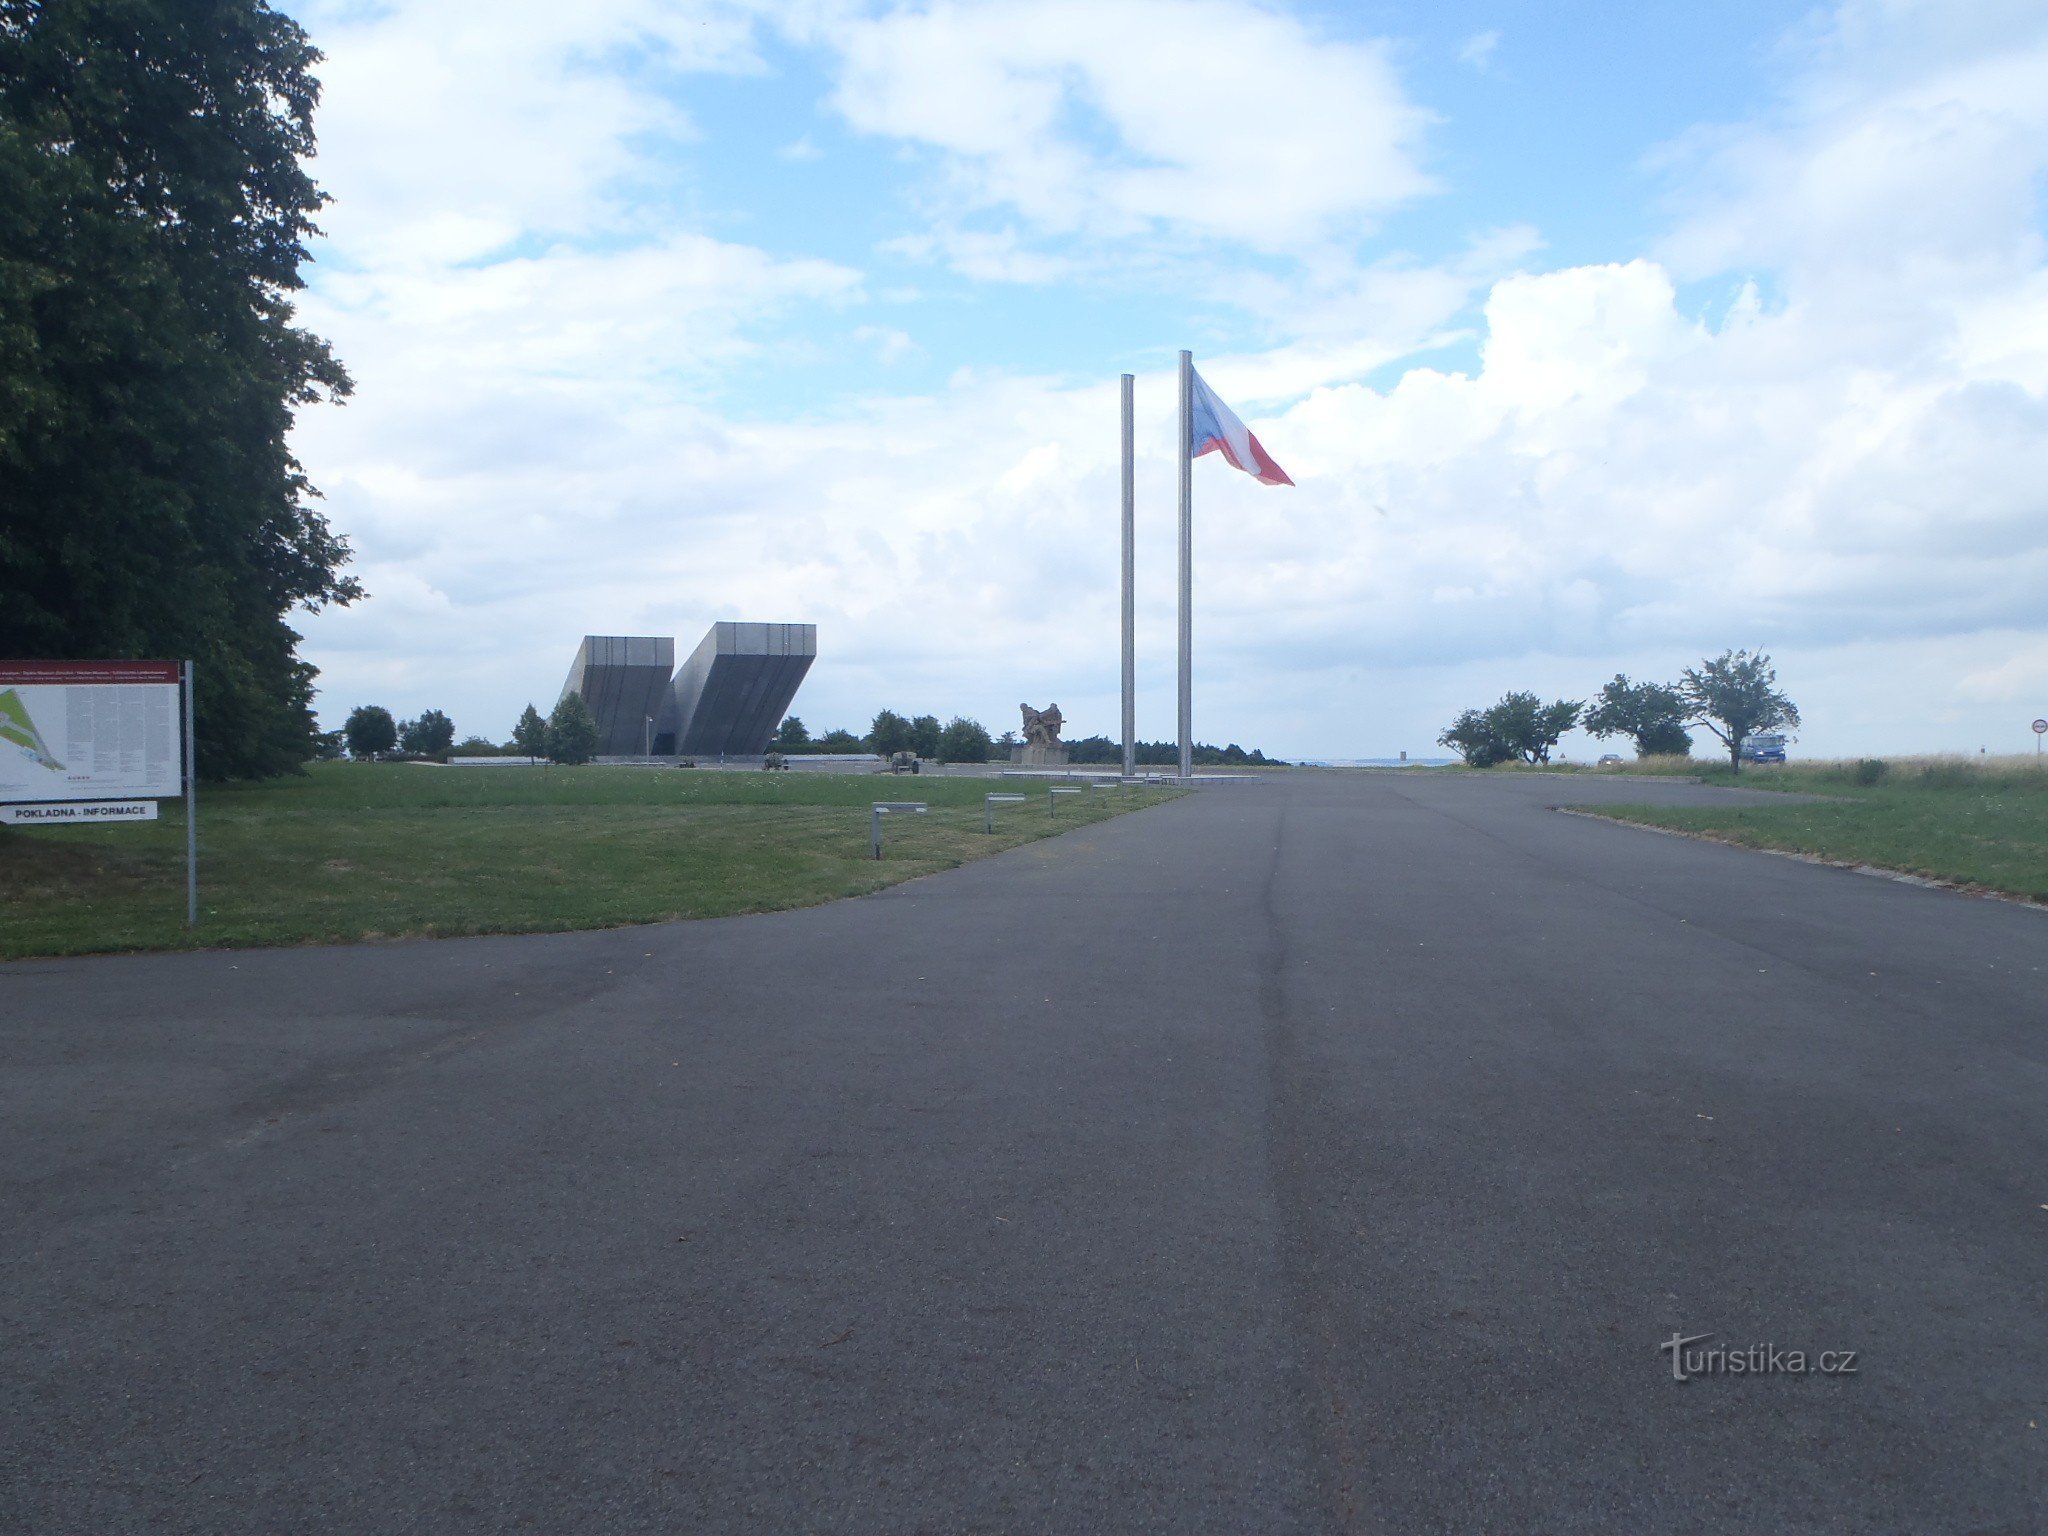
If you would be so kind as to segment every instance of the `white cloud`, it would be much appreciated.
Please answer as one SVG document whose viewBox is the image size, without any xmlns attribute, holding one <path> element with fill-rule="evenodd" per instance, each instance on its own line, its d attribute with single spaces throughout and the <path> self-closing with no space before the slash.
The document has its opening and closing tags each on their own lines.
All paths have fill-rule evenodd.
<svg viewBox="0 0 2048 1536">
<path fill-rule="evenodd" d="M 923 350 L 907 332 L 893 327 L 867 325 L 858 327 L 852 332 L 855 339 L 869 344 L 874 347 L 878 360 L 885 365 L 895 364 L 923 354 Z"/>
<path fill-rule="evenodd" d="M 939 153 L 945 177 L 941 207 L 1008 210 L 1037 232 L 1121 239 L 1159 228 L 1271 250 L 1297 250 L 1337 233 L 1352 234 L 1388 210 L 1433 189 L 1416 156 L 1428 116 L 1407 99 L 1383 46 L 1321 36 L 1295 17 L 1241 0 L 1132 0 L 1108 6 L 1086 0 L 1024 0 L 986 6 L 941 1 L 927 6 L 831 18 L 817 32 L 843 59 L 834 104 L 855 129 L 923 145 Z"/>
<path fill-rule="evenodd" d="M 1473 35 L 1466 40 L 1459 50 L 1458 60 L 1482 72 L 1487 71 L 1502 38 L 1499 30 L 1489 29 Z"/>
<path fill-rule="evenodd" d="M 474 261 L 532 232 L 555 235 L 633 220 L 619 181 L 647 164 L 638 141 L 691 139 L 695 127 L 663 83 L 693 72 L 748 72 L 759 68 L 751 43 L 752 20 L 739 6 L 716 0 L 596 0 L 570 7 L 539 0 L 501 0 L 485 8 L 410 0 L 367 8 L 348 0 L 310 0 L 293 8 L 327 57 L 317 70 L 325 88 L 317 124 L 322 152 L 313 169 L 335 201 L 322 220 L 331 240 L 322 258 L 346 264 Z M 615 64 L 628 51 L 639 60 L 630 74 Z"/>
<path fill-rule="evenodd" d="M 2039 595 L 2048 579 L 2048 285 L 2035 192 L 2048 161 L 2041 18 L 1992 6 L 1849 5 L 1811 39 L 1783 106 L 1759 121 L 1689 138 L 1665 162 L 1681 190 L 1671 236 L 1649 251 L 1544 271 L 1531 230 L 1500 231 L 1449 257 L 1259 270 L 1158 266 L 1157 231 L 1253 244 L 1280 230 L 1302 250 L 1423 190 L 1411 150 L 1420 122 L 1375 48 L 1328 44 L 1282 14 L 1230 5 L 1245 50 L 1194 83 L 1206 120 L 1243 121 L 1255 146 L 1196 197 L 1187 103 L 1169 87 L 1180 44 L 1130 45 L 1151 4 L 1091 9 L 1037 0 L 1007 8 L 950 6 L 815 23 L 847 56 L 839 104 L 856 127 L 925 144 L 952 188 L 916 249 L 987 281 L 1069 281 L 1121 260 L 1198 303 L 1233 297 L 1276 343 L 1201 363 L 1301 486 L 1270 491 L 1206 459 L 1197 469 L 1199 731 L 1278 749 L 1348 755 L 1425 746 L 1451 712 L 1520 685 L 1582 697 L 1616 669 L 1657 677 L 1730 644 L 1772 649 L 1817 751 L 1996 746 L 2009 716 L 2047 712 Z M 883 703 L 1009 722 L 1016 698 L 1056 697 L 1083 732 L 1115 721 L 1115 385 L 1016 377 L 984 364 L 928 395 L 799 401 L 744 421 L 716 409 L 707 381 L 759 354 L 763 316 L 859 302 L 860 273 L 637 220 L 614 189 L 640 174 L 635 135 L 687 131 L 660 93 L 576 120 L 583 80 L 551 55 L 504 89 L 568 136 L 538 187 L 492 169 L 438 204 L 411 170 L 348 140 L 367 111 L 334 84 L 323 138 L 371 202 L 308 306 L 365 386 L 346 411 L 310 413 L 298 441 L 377 597 L 306 622 L 330 716 L 375 696 L 405 714 L 435 704 L 492 733 L 552 688 L 586 629 L 695 636 L 714 617 L 816 619 L 824 654 L 798 708 L 815 727 L 859 724 Z M 1140 378 L 1142 730 L 1169 730 L 1172 662 L 1171 381 L 1162 370 Z M 1366 149 L 1333 185 L 1307 188 L 1320 137 Z M 908 332 L 831 317 L 828 330 L 902 359 Z M 1417 366 L 1468 328 L 1479 302 L 1477 367 Z M 643 36 L 655 23 L 628 5 L 604 11 L 610 35 Z M 706 66 L 752 68 L 736 22 Z M 1352 116 L 1305 125 L 1349 89 Z M 1283 167 L 1273 186 L 1253 185 L 1257 157 Z"/>
</svg>

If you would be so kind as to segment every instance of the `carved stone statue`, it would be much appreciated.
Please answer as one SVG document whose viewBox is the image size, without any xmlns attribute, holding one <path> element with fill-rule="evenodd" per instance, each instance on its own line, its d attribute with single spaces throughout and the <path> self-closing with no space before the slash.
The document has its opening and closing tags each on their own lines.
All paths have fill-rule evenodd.
<svg viewBox="0 0 2048 1536">
<path fill-rule="evenodd" d="M 1012 762 L 1019 765 L 1064 767 L 1069 761 L 1068 747 L 1058 737 L 1065 721 L 1056 703 L 1041 712 L 1026 704 L 1021 705 L 1023 742 L 1012 749 Z"/>
<path fill-rule="evenodd" d="M 1021 704 L 1023 735 L 1027 743 L 1044 747 L 1062 746 L 1059 735 L 1065 721 L 1055 702 L 1043 711 L 1036 710 L 1027 704 Z"/>
</svg>

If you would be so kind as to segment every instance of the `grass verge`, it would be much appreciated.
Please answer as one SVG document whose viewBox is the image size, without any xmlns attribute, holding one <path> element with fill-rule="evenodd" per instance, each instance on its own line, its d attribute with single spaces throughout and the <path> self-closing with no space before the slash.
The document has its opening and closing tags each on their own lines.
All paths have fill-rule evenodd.
<svg viewBox="0 0 2048 1536">
<path fill-rule="evenodd" d="M 1815 762 L 1746 767 L 1737 777 L 1724 765 L 1696 764 L 1690 772 L 1710 783 L 1824 795 L 1824 800 L 1773 805 L 1712 807 L 1602 805 L 1582 807 L 1596 814 L 1751 847 L 1798 853 L 1848 865 L 1866 865 L 2039 902 L 2048 902 L 2048 769 L 2032 757 L 1986 758 L 1979 757 Z"/>
<path fill-rule="evenodd" d="M 1044 785 L 1031 784 L 1027 803 L 998 807 L 996 835 L 983 834 L 983 795 L 1020 789 L 1016 782 L 930 776 L 717 773 L 676 770 L 320 764 L 301 779 L 203 789 L 199 817 L 201 927 L 184 927 L 183 810 L 167 801 L 159 823 L 70 828 L 0 828 L 0 957 L 561 930 L 771 911 L 866 893 L 1182 793 L 1163 789 L 1108 790 L 1061 796 L 1051 817 Z M 925 800 L 929 814 L 886 819 L 884 861 L 871 858 L 869 805 L 876 800 Z"/>
</svg>

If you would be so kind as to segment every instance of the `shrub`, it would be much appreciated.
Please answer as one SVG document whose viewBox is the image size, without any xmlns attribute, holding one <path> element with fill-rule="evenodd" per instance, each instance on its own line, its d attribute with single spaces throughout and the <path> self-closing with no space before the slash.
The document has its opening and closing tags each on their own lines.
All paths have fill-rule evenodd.
<svg viewBox="0 0 2048 1536">
<path fill-rule="evenodd" d="M 1858 760 L 1855 769 L 1855 780 L 1859 785 L 1872 786 L 1884 779 L 1889 769 L 1888 763 L 1881 759 L 1866 759 Z"/>
</svg>

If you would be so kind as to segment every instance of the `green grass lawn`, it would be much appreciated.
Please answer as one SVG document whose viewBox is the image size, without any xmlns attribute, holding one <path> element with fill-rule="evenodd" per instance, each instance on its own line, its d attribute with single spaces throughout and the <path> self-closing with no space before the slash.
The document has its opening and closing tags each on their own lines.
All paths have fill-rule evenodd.
<svg viewBox="0 0 2048 1536">
<path fill-rule="evenodd" d="M 572 929 L 776 910 L 860 894 L 1179 794 L 1167 789 L 1116 789 L 1061 796 L 1052 817 L 1042 782 L 967 778 L 633 769 L 318 764 L 304 778 L 202 789 L 199 815 L 201 927 L 184 927 L 183 810 L 167 801 L 159 823 L 68 828 L 0 828 L 0 957 Z M 930 814 L 886 818 L 884 861 L 870 857 L 870 802 L 925 800 Z M 998 807 L 996 835 L 983 834 L 983 796 L 990 791 L 1031 793 L 1028 803 Z"/>
<path fill-rule="evenodd" d="M 1825 801 L 1749 807 L 1687 808 L 1610 805 L 1586 807 L 1600 814 L 1754 847 L 1792 851 L 1843 863 L 1876 866 L 2048 903 L 2048 771 L 2033 757 L 1796 763 L 1780 766 L 1750 766 L 1734 777 L 1724 763 L 1694 769 L 1707 782 L 1824 795 Z"/>
</svg>

